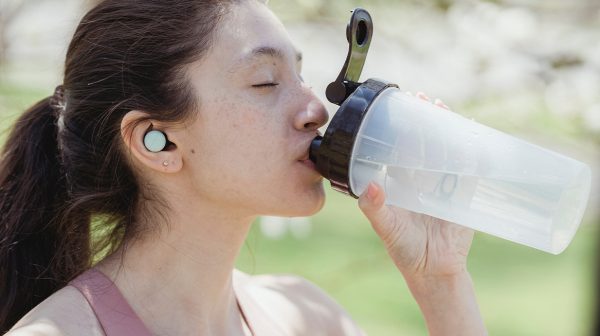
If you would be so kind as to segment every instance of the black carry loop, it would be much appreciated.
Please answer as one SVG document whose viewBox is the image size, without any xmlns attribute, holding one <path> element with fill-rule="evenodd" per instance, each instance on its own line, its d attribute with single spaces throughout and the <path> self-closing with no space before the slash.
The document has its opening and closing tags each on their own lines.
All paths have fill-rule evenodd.
<svg viewBox="0 0 600 336">
<path fill-rule="evenodd" d="M 359 79 L 370 47 L 373 31 L 373 24 L 370 14 L 364 9 L 358 8 L 354 10 L 346 30 L 346 35 L 349 46 L 347 57 L 339 75 L 335 81 L 329 84 L 326 90 L 327 99 L 332 103 L 340 105 L 360 86 Z"/>
<path fill-rule="evenodd" d="M 316 165 L 317 169 L 326 179 L 330 180 L 332 188 L 336 190 L 354 197 L 358 197 L 351 189 L 349 183 L 349 168 L 352 151 L 356 135 L 364 118 L 371 104 L 380 93 L 387 88 L 398 86 L 380 80 L 370 79 L 362 83 L 358 82 L 369 50 L 373 33 L 373 24 L 370 14 L 362 8 L 357 8 L 353 12 L 346 30 L 346 37 L 349 44 L 349 48 L 346 60 L 336 80 L 328 85 L 326 92 L 327 99 L 331 102 L 340 106 L 331 121 L 323 137 L 319 136 L 314 139 L 310 146 L 309 157 Z"/>
</svg>

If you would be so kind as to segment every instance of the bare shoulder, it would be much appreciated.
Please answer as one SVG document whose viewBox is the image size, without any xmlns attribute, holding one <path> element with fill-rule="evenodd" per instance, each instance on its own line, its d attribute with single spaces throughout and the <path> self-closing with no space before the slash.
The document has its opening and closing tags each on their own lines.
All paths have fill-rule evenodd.
<svg viewBox="0 0 600 336">
<path fill-rule="evenodd" d="M 364 335 L 363 331 L 359 328 L 348 314 L 336 301 L 320 288 L 311 282 L 301 277 L 294 275 L 260 275 L 252 276 L 236 271 L 236 276 L 243 285 L 244 289 L 252 298 L 273 321 L 280 321 L 284 329 L 294 329 L 290 334 L 331 335 Z"/>
<path fill-rule="evenodd" d="M 97 320 L 93 311 L 84 296 L 75 288 L 71 286 L 66 286 L 53 294 L 33 309 L 20 320 L 6 335 L 13 336 L 52 336 L 85 335 L 100 336 L 104 335 L 102 329 Z"/>
</svg>

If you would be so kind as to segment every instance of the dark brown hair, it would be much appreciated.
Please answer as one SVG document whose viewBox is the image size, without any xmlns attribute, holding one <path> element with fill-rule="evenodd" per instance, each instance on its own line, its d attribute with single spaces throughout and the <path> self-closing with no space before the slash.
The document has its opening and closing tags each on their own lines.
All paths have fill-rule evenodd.
<svg viewBox="0 0 600 336">
<path fill-rule="evenodd" d="M 142 186 L 125 158 L 120 133 L 120 121 L 129 110 L 145 111 L 151 119 L 176 122 L 190 117 L 197 108 L 197 99 L 192 93 L 184 72 L 186 65 L 201 58 L 209 48 L 216 28 L 233 0 L 106 0 L 90 11 L 79 24 L 67 52 L 64 78 L 65 108 L 52 108 L 50 98 L 43 99 L 24 113 L 14 125 L 2 152 L 0 166 L 0 332 L 5 332 L 25 313 L 76 276 L 91 266 L 96 251 L 110 252 L 142 231 L 138 224 L 144 203 L 158 199 Z M 99 229 L 91 229 L 91 225 L 102 225 Z"/>
</svg>

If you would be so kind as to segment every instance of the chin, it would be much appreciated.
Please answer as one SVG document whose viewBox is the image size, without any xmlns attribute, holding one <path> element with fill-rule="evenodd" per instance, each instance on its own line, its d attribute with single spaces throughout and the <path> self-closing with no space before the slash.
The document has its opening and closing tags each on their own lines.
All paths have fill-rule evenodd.
<svg viewBox="0 0 600 336">
<path fill-rule="evenodd" d="M 318 193 L 315 197 L 311 198 L 311 206 L 308 210 L 306 215 L 304 216 L 311 216 L 319 212 L 323 207 L 325 203 L 326 196 L 324 191 L 323 184 L 321 183 L 319 188 Z"/>
<path fill-rule="evenodd" d="M 307 201 L 310 205 L 305 216 L 310 216 L 315 214 L 320 211 L 323 207 L 325 203 L 325 193 L 323 184 L 322 179 L 313 191 L 315 193 L 309 197 L 308 197 Z"/>
<path fill-rule="evenodd" d="M 306 211 L 306 213 L 302 215 L 301 216 L 302 217 L 306 217 L 311 216 L 319 212 L 323 207 L 325 203 L 325 195 L 323 194 L 321 198 L 320 196 L 319 202 L 314 205 L 310 210 Z M 300 216 L 296 216 L 299 217 L 301 217 Z"/>
<path fill-rule="evenodd" d="M 323 208 L 325 201 L 325 194 L 323 186 L 323 183 L 318 183 L 320 184 L 309 192 L 307 192 L 300 196 L 296 194 L 291 200 L 287 201 L 278 200 L 279 204 L 283 206 L 287 206 L 287 208 L 281 209 L 281 208 L 275 216 L 290 217 L 306 217 L 311 216 L 319 212 Z"/>
</svg>

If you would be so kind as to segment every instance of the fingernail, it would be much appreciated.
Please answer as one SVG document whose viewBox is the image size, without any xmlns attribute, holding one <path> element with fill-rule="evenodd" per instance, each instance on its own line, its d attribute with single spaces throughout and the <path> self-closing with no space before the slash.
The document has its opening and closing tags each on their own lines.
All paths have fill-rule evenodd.
<svg viewBox="0 0 600 336">
<path fill-rule="evenodd" d="M 367 195 L 366 195 L 369 200 L 373 200 L 375 198 L 377 190 L 376 191 L 376 187 L 373 183 L 369 183 L 367 193 Z"/>
<path fill-rule="evenodd" d="M 443 101 L 438 98 L 437 97 L 434 104 L 443 108 L 449 110 L 449 108 Z"/>
<path fill-rule="evenodd" d="M 418 97 L 425 100 L 430 101 L 430 99 L 426 94 L 422 92 L 418 92 L 417 94 L 417 98 Z"/>
</svg>

